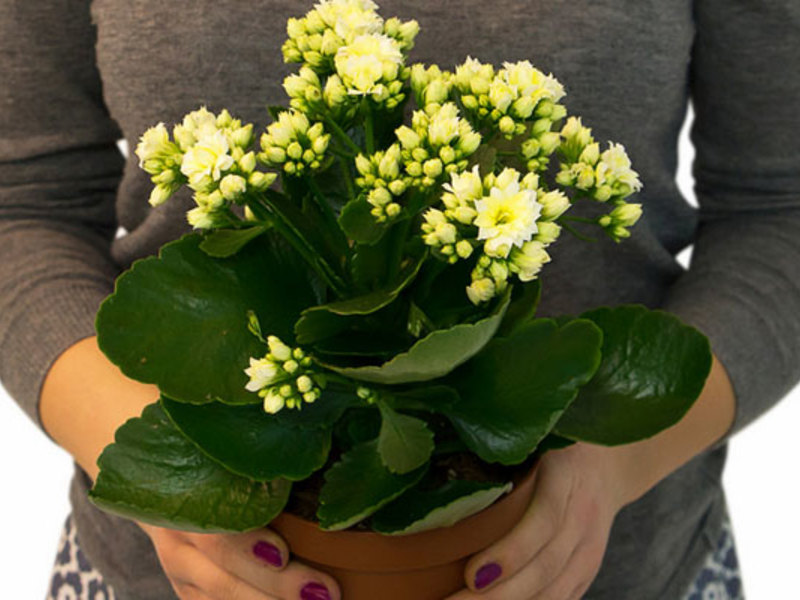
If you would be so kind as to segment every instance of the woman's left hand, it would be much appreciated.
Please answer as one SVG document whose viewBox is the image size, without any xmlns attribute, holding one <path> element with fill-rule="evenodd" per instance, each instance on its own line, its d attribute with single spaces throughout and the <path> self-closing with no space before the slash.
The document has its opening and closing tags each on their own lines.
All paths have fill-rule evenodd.
<svg viewBox="0 0 800 600">
<path fill-rule="evenodd" d="M 502 539 L 470 560 L 466 568 L 468 587 L 445 600 L 579 600 L 596 577 L 604 555 L 612 523 L 618 511 L 626 502 L 613 452 L 598 446 L 578 443 L 564 449 L 547 453 L 541 459 L 532 503 L 520 522 Z"/>
</svg>

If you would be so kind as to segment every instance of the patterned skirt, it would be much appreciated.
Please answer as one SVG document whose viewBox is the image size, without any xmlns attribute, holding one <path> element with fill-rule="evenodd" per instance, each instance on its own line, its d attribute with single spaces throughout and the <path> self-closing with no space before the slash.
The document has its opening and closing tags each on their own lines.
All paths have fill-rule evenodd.
<svg viewBox="0 0 800 600">
<path fill-rule="evenodd" d="M 63 530 L 53 571 L 47 600 L 115 600 L 114 590 L 104 582 L 100 573 L 93 569 L 80 548 L 74 524 L 71 517 L 67 521 Z M 698 576 L 682 600 L 744 600 L 741 578 L 732 531 L 730 523 L 725 523 L 715 552 L 708 557 Z"/>
</svg>

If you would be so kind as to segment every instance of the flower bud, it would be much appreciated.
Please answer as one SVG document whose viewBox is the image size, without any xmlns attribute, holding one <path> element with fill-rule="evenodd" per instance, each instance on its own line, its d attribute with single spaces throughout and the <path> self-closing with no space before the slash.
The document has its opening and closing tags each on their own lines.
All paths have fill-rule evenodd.
<svg viewBox="0 0 800 600">
<path fill-rule="evenodd" d="M 229 174 L 222 178 L 220 182 L 219 189 L 222 195 L 226 200 L 235 201 L 247 190 L 247 181 L 241 176 L 233 174 Z"/>
<path fill-rule="evenodd" d="M 472 282 L 466 289 L 467 294 L 469 299 L 473 304 L 478 305 L 491 299 L 495 294 L 495 285 L 492 279 L 484 278 Z"/>
<path fill-rule="evenodd" d="M 567 196 L 562 192 L 558 190 L 554 190 L 540 195 L 537 201 L 542 205 L 541 218 L 547 221 L 553 221 L 559 218 L 570 206 L 570 202 Z"/>
</svg>

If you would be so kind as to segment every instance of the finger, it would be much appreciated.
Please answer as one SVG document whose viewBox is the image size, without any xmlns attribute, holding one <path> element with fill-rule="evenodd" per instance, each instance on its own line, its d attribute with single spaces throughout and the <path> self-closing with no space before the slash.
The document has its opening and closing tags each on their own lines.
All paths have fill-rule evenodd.
<svg viewBox="0 0 800 600">
<path fill-rule="evenodd" d="M 270 529 L 261 529 L 256 531 L 239 534 L 187 534 L 189 542 L 200 549 L 215 562 L 224 568 L 230 565 L 248 564 L 252 563 L 261 568 L 265 567 L 275 570 L 279 570 L 285 567 L 289 561 L 290 553 L 287 545 L 281 537 Z"/>
<path fill-rule="evenodd" d="M 329 575 L 316 570 L 299 562 L 283 560 L 282 568 L 276 568 L 264 561 L 260 555 L 263 551 L 260 544 L 269 544 L 276 548 L 282 547 L 282 556 L 288 556 L 285 543 L 277 534 L 268 530 L 261 530 L 253 534 L 221 535 L 207 535 L 197 534 L 191 538 L 195 546 L 220 567 L 259 590 L 287 599 L 322 600 L 338 600 L 341 596 L 337 582 Z"/>
<path fill-rule="evenodd" d="M 565 531 L 544 547 L 529 564 L 510 577 L 498 580 L 493 584 L 477 591 L 464 590 L 446 600 L 499 600 L 532 598 L 552 581 L 563 569 L 574 552 L 579 538 L 572 532 Z"/>
<path fill-rule="evenodd" d="M 204 593 L 199 588 L 186 584 L 182 585 L 174 586 L 176 594 L 180 600 L 214 600 Z"/>
<path fill-rule="evenodd" d="M 533 600 L 577 600 L 586 590 L 599 572 L 605 550 L 607 537 L 596 533 L 580 543 L 561 571 L 549 585 L 533 596 Z"/>
<path fill-rule="evenodd" d="M 170 564 L 171 577 L 176 581 L 178 588 L 185 589 L 195 587 L 212 600 L 279 600 L 279 598 L 253 587 L 243 580 L 224 570 L 215 563 L 195 546 L 185 544 L 172 553 Z"/>
<path fill-rule="evenodd" d="M 566 532 L 571 534 L 574 528 L 565 531 L 563 523 L 565 510 L 569 503 L 573 485 L 571 478 L 554 477 L 549 479 L 546 485 L 538 485 L 532 503 L 519 523 L 507 534 L 492 546 L 471 558 L 465 569 L 465 578 L 468 587 L 475 591 L 484 590 L 515 575 L 545 548 Z M 568 540 L 562 540 L 560 544 L 565 544 Z"/>
</svg>

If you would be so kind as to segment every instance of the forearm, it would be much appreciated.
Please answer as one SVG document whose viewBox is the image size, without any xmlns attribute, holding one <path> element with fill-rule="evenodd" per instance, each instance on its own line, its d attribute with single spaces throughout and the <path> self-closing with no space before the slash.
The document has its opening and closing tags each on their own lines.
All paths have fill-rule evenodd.
<svg viewBox="0 0 800 600">
<path fill-rule="evenodd" d="M 631 444 L 610 448 L 598 449 L 618 471 L 619 490 L 621 505 L 635 501 L 668 475 L 711 446 L 728 432 L 734 420 L 735 410 L 735 397 L 730 380 L 722 364 L 714 357 L 711 372 L 701 395 L 685 417 L 674 426 L 651 438 Z"/>
<path fill-rule="evenodd" d="M 126 377 L 105 356 L 99 349 L 94 336 L 82 340 L 70 347 L 54 362 L 44 382 L 41 393 L 40 412 L 44 427 L 54 440 L 75 458 L 76 462 L 94 479 L 98 470 L 96 461 L 105 446 L 113 441 L 115 429 L 128 419 L 139 415 L 144 407 L 159 398 L 157 386 L 139 383 Z"/>
</svg>

